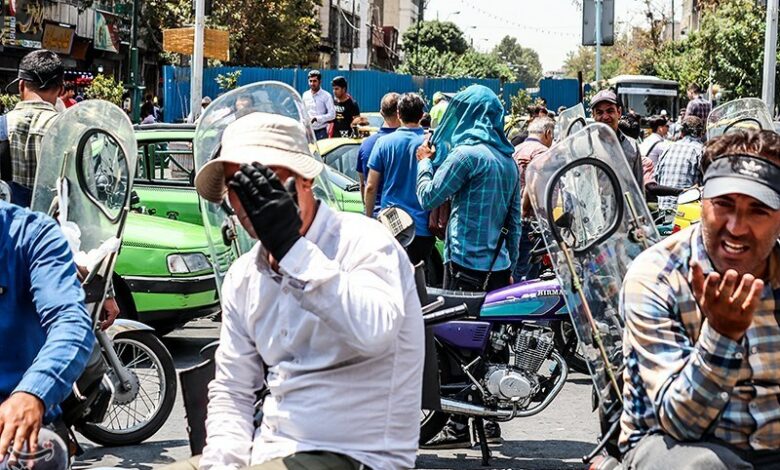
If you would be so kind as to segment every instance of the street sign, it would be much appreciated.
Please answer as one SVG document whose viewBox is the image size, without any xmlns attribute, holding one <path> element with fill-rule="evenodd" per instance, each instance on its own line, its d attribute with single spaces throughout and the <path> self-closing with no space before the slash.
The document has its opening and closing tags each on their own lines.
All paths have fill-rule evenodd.
<svg viewBox="0 0 780 470">
<path fill-rule="evenodd" d="M 174 52 L 192 56 L 195 32 L 194 28 L 163 29 L 163 49 L 167 52 Z M 224 62 L 229 60 L 229 34 L 227 31 L 212 29 L 205 29 L 204 54 L 205 57 L 219 60 Z"/>
<path fill-rule="evenodd" d="M 583 0 L 583 18 L 582 41 L 582 46 L 596 46 L 596 15 L 595 0 Z M 601 31 L 602 38 L 601 43 L 602 46 L 613 46 L 615 37 L 614 30 L 615 0 L 602 0 Z"/>
</svg>

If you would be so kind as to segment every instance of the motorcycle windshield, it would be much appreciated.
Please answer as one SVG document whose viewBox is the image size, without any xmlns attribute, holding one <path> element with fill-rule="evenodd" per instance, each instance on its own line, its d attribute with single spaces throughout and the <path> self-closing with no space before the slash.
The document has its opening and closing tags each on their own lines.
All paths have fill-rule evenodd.
<svg viewBox="0 0 780 470">
<path fill-rule="evenodd" d="M 557 119 L 554 131 L 556 142 L 563 140 L 574 133 L 582 129 L 587 125 L 585 111 L 582 102 L 561 112 Z"/>
<path fill-rule="evenodd" d="M 205 110 L 196 128 L 194 140 L 195 166 L 197 172 L 207 163 L 218 156 L 221 146 L 222 135 L 227 126 L 239 118 L 254 112 L 270 113 L 295 119 L 304 126 L 312 158 L 322 161 L 308 115 L 298 92 L 291 87 L 281 82 L 267 81 L 247 85 L 229 92 L 215 99 Z M 249 251 L 256 242 L 243 228 L 225 200 L 222 204 L 216 204 L 200 198 L 203 220 L 213 260 L 224 259 L 226 246 L 230 248 L 233 259 Z M 332 207 L 339 207 L 325 175 L 328 167 L 314 181 L 314 194 Z M 231 263 L 215 262 L 214 266 L 218 289 Z"/>
<path fill-rule="evenodd" d="M 734 130 L 774 130 L 772 115 L 764 102 L 757 98 L 744 98 L 725 103 L 713 109 L 709 115 L 707 121 L 707 138 L 710 139 L 714 138 Z"/>
<path fill-rule="evenodd" d="M 565 139 L 529 164 L 526 175 L 530 198 L 535 211 L 569 311 L 602 404 L 610 405 L 620 400 L 621 391 L 617 381 L 623 364 L 622 349 L 623 322 L 619 314 L 619 296 L 622 280 L 632 260 L 644 249 L 660 239 L 641 191 L 633 176 L 614 131 L 605 125 L 597 123 L 588 126 Z"/>
<path fill-rule="evenodd" d="M 129 205 L 133 179 L 136 168 L 137 147 L 132 124 L 125 112 L 109 102 L 100 100 L 87 100 L 64 111 L 53 123 L 43 138 L 31 205 L 33 210 L 46 213 L 57 218 L 74 252 L 77 264 L 89 268 L 97 265 L 118 247 Z M 112 266 L 102 266 L 110 273 Z"/>
</svg>

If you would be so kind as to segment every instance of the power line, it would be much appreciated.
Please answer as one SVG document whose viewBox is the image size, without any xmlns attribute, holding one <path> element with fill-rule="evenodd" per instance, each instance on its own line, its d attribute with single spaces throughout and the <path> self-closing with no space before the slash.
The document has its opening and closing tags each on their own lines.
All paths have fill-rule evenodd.
<svg viewBox="0 0 780 470">
<path fill-rule="evenodd" d="M 465 0 L 458 0 L 462 5 L 492 19 L 516 28 L 533 31 L 544 34 L 556 35 L 559 36 L 580 37 L 580 33 L 576 33 L 557 31 L 533 26 L 525 25 L 511 21 L 504 17 L 498 15 L 473 5 Z"/>
</svg>

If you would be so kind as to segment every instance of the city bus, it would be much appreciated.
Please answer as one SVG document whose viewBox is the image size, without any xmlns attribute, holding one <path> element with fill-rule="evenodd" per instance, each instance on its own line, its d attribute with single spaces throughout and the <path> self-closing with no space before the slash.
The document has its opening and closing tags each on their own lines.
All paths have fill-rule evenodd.
<svg viewBox="0 0 780 470">
<path fill-rule="evenodd" d="M 642 117 L 647 117 L 661 114 L 662 111 L 666 111 L 671 119 L 675 119 L 679 110 L 679 85 L 677 81 L 661 79 L 653 76 L 635 75 L 620 75 L 609 80 L 610 86 L 615 89 L 617 95 L 623 106 L 623 112 L 627 113 L 632 109 Z"/>
</svg>

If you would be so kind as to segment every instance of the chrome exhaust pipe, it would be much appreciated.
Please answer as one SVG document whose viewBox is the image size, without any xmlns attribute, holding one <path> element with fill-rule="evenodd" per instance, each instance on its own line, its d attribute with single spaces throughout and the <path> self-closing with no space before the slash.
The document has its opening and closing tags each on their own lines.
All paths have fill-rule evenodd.
<svg viewBox="0 0 780 470">
<path fill-rule="evenodd" d="M 481 417 L 494 419 L 498 421 L 507 421 L 516 418 L 533 416 L 545 409 L 557 396 L 560 392 L 565 384 L 568 374 L 568 367 L 563 357 L 554 350 L 550 357 L 560 366 L 560 373 L 552 389 L 542 402 L 532 408 L 524 410 L 494 409 L 483 406 L 442 397 L 441 400 L 441 407 L 442 411 L 450 414 L 457 414 L 475 417 Z"/>
</svg>

